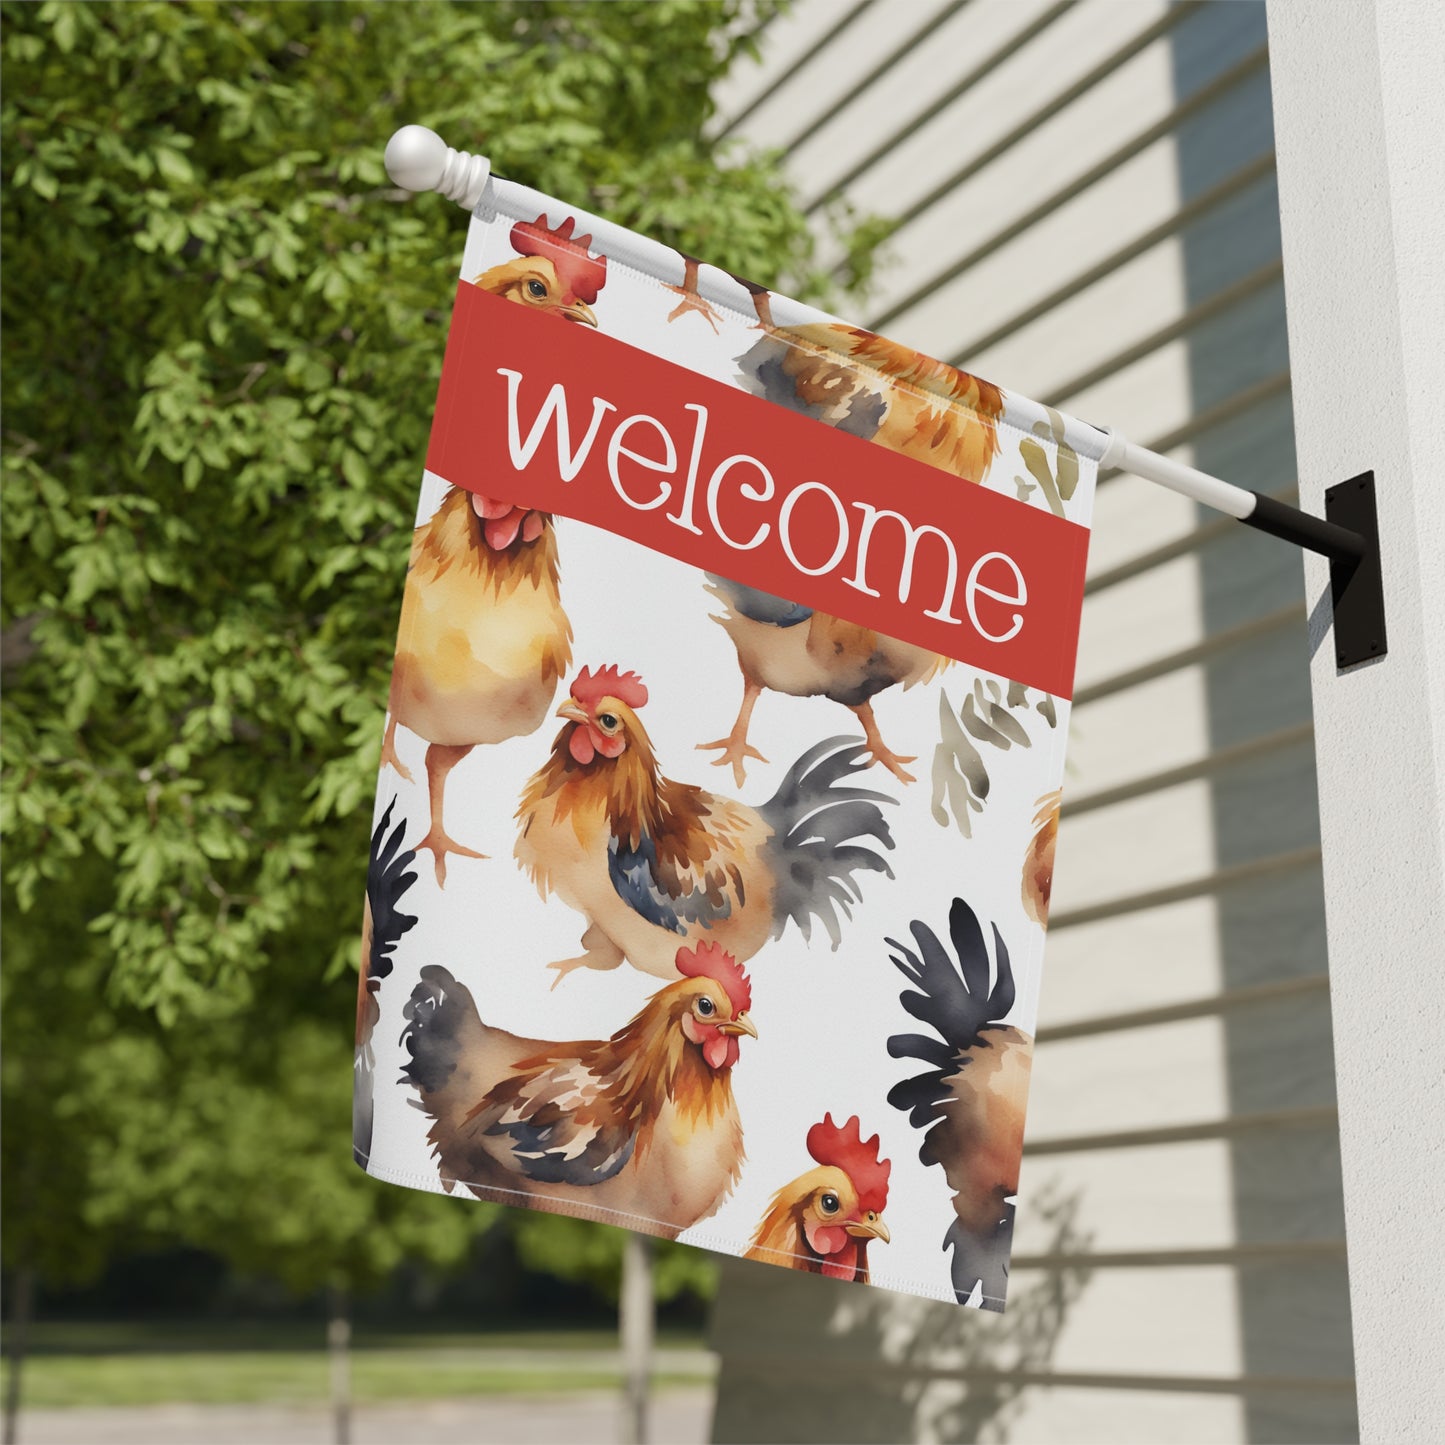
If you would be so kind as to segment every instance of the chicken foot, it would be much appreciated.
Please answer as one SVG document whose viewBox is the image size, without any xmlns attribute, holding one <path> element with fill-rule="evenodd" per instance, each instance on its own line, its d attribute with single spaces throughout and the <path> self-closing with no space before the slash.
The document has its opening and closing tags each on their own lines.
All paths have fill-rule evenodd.
<svg viewBox="0 0 1445 1445">
<path fill-rule="evenodd" d="M 850 709 L 863 725 L 870 762 L 878 762 L 903 783 L 911 783 L 917 779 L 902 765 L 916 761 L 916 756 L 901 756 L 892 752 L 883 741 L 870 702 L 865 702 Z"/>
<path fill-rule="evenodd" d="M 427 834 L 415 847 L 419 850 L 425 848 L 433 850 L 438 887 L 444 887 L 446 874 L 446 854 L 451 853 L 475 859 L 485 859 L 487 855 L 459 844 L 446 833 L 443 823 L 444 792 L 447 775 L 472 749 L 472 744 L 448 745 L 434 743 L 429 746 L 426 757 L 430 802 L 430 828 Z"/>
<path fill-rule="evenodd" d="M 578 968 L 584 967 L 604 970 L 618 967 L 624 960 L 624 952 L 593 923 L 586 930 L 582 936 L 581 943 L 585 952 L 579 956 L 554 962 L 547 966 L 557 972 L 551 986 L 554 990 L 567 974 Z"/>
<path fill-rule="evenodd" d="M 744 673 L 744 694 L 740 710 L 732 730 L 727 737 L 697 745 L 697 750 L 709 751 L 722 748 L 722 756 L 712 760 L 714 766 L 732 765 L 737 786 L 741 789 L 745 780 L 745 759 L 750 758 L 764 763 L 768 761 L 757 749 L 748 744 L 747 739 L 753 707 L 764 688 Z"/>
<path fill-rule="evenodd" d="M 410 782 L 414 781 L 412 773 L 401 761 L 396 750 L 395 739 L 397 720 L 395 712 L 389 712 L 385 729 L 381 753 L 381 767 L 390 765 L 404 781 Z"/>
<path fill-rule="evenodd" d="M 673 292 L 683 298 L 679 305 L 666 318 L 670 324 L 689 312 L 695 312 L 703 317 L 714 333 L 718 332 L 718 313 L 697 291 L 699 262 L 696 258 L 684 256 L 685 271 L 682 285 L 676 286 L 664 283 L 663 289 Z"/>
</svg>

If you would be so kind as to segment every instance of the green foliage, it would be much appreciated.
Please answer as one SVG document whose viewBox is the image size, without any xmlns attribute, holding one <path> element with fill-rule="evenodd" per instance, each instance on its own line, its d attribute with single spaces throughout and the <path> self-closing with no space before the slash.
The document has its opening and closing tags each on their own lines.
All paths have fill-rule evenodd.
<svg viewBox="0 0 1445 1445">
<path fill-rule="evenodd" d="M 370 1185 L 347 1160 L 348 1022 L 369 814 L 410 523 L 465 226 L 456 207 L 391 189 L 379 160 L 386 136 L 407 120 L 433 125 L 457 146 L 488 152 L 499 172 L 576 201 L 765 282 L 810 276 L 813 244 L 773 157 L 718 149 L 703 138 L 711 84 L 746 46 L 741 3 L 51 4 L 3 5 L 4 638 L 5 1060 L 6 1259 L 40 1258 L 51 1275 L 93 1270 L 111 1240 L 178 1234 L 306 1285 L 323 1269 L 375 1275 L 404 1249 L 452 1259 L 489 1212 Z M 861 278 L 872 232 L 837 238 Z"/>
<path fill-rule="evenodd" d="M 134 1006 L 105 1003 L 106 949 L 85 926 L 83 890 L 46 915 L 44 929 L 7 917 L 3 997 L 5 1045 L 0 1071 L 4 1098 L 5 1262 L 32 1264 L 51 1283 L 81 1282 L 95 1274 L 113 1249 L 143 1250 L 182 1240 L 225 1256 L 242 1271 L 264 1273 L 303 1293 L 340 1274 L 361 1287 L 383 1278 L 403 1258 L 421 1258 L 439 1266 L 461 1261 L 475 1232 L 495 1219 L 496 1209 L 379 1186 L 351 1163 L 349 1045 L 344 991 L 317 989 L 315 973 L 269 987 L 239 1016 L 216 1011 L 168 1029 Z M 75 879 L 81 890 L 104 888 L 106 870 L 93 860 Z M 336 1018 L 304 1006 L 306 989 L 337 1008 Z"/>
<path fill-rule="evenodd" d="M 520 1261 L 527 1267 L 565 1279 L 587 1283 L 607 1298 L 617 1298 L 626 1231 L 580 1219 L 531 1211 L 514 1211 L 508 1222 Z M 708 1299 L 715 1290 L 717 1267 L 715 1256 L 669 1241 L 654 1241 L 653 1268 L 654 1294 L 663 1303 L 689 1291 Z"/>
</svg>

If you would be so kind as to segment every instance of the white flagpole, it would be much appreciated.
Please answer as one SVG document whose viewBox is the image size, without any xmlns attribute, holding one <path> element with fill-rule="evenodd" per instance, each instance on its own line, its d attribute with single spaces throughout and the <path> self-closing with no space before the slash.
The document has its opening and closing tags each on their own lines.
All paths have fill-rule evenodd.
<svg viewBox="0 0 1445 1445">
<path fill-rule="evenodd" d="M 1151 481 L 1242 521 L 1248 519 L 1254 512 L 1257 498 L 1254 492 L 1233 485 L 1211 475 L 1134 444 L 1113 429 L 1105 429 L 1110 441 L 1099 463 L 1100 469 L 1115 468 Z"/>
<path fill-rule="evenodd" d="M 1245 489 L 1137 445 L 1111 429 L 1103 429 L 1109 441 L 1100 462 L 1101 468 L 1115 467 L 1190 498 L 1249 525 L 1331 559 L 1337 604 L 1356 570 L 1370 574 L 1354 592 L 1379 594 L 1378 539 L 1289 507 L 1271 497 Z M 387 144 L 384 161 L 393 183 L 412 192 L 436 191 L 469 210 L 476 206 L 491 172 L 487 158 L 449 148 L 438 134 L 422 126 L 408 125 L 398 130 Z M 1356 604 L 1358 614 L 1351 632 L 1362 630 L 1373 641 L 1365 644 L 1374 656 L 1385 654 L 1383 599 L 1373 595 L 1368 602 Z"/>
<path fill-rule="evenodd" d="M 1099 463 L 1101 469 L 1112 467 L 1150 481 L 1257 528 L 1341 562 L 1355 563 L 1365 554 L 1367 543 L 1361 534 L 1282 504 L 1267 496 L 1238 486 L 1135 444 L 1112 429 L 1105 429 L 1110 441 Z"/>
</svg>

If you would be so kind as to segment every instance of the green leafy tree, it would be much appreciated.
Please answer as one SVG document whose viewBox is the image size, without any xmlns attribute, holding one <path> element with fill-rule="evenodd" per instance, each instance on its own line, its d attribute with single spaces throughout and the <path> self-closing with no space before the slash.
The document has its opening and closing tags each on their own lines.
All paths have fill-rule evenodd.
<svg viewBox="0 0 1445 1445">
<path fill-rule="evenodd" d="M 372 792 L 412 511 L 465 227 L 455 207 L 398 193 L 382 174 L 380 149 L 396 125 L 415 120 L 492 159 L 496 169 L 764 281 L 819 295 L 811 235 L 773 157 L 717 147 L 704 136 L 711 86 L 747 48 L 746 28 L 770 7 L 725 3 L 504 4 L 5 4 L 3 8 L 3 697 L 5 1260 L 57 1278 L 97 1267 L 112 1242 L 184 1237 L 305 1287 L 324 1277 L 374 1278 L 405 1252 L 453 1260 L 489 1213 L 367 1183 L 348 1160 L 351 989 Z M 614 1246 L 577 1245 L 581 1225 L 541 1220 L 523 1234 L 538 1261 L 553 1227 L 563 1267 L 587 1277 Z M 834 226 L 856 280 L 865 276 L 871 230 Z"/>
</svg>

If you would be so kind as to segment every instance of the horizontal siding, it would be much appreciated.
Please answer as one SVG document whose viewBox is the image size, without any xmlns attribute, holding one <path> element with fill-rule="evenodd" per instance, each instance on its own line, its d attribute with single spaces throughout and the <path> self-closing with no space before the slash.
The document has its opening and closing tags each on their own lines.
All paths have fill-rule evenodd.
<svg viewBox="0 0 1445 1445">
<path fill-rule="evenodd" d="M 1101 478 L 1091 551 L 1009 1312 L 1001 1319 L 729 1264 L 713 1328 L 722 1363 L 716 1439 L 1135 1441 L 1338 1440 L 1356 1435 L 1300 565 L 1288 549 L 1130 476 Z M 901 221 L 865 320 L 899 339 L 1237 481 L 1292 501 L 1295 481 L 1265 33 L 1261 7 L 1138 0 L 999 0 L 864 7 L 805 0 L 767 28 L 762 63 L 735 76 L 719 97 L 729 133 L 779 145 L 816 211 L 835 198 Z"/>
</svg>

